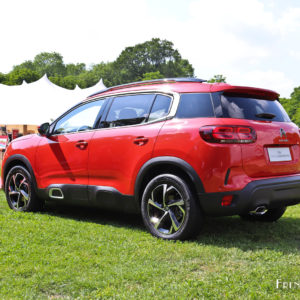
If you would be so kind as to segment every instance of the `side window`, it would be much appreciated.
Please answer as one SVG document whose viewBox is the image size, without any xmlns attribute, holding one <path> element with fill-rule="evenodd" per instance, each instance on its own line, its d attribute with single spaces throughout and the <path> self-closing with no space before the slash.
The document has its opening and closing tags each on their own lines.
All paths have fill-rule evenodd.
<svg viewBox="0 0 300 300">
<path fill-rule="evenodd" d="M 210 94 L 198 93 L 194 93 L 196 94 L 182 94 L 180 98 L 180 102 L 177 110 L 176 117 L 181 118 L 190 118 L 211 117 L 215 117 L 211 99 Z"/>
<path fill-rule="evenodd" d="M 123 96 L 117 97 L 114 99 L 105 121 L 105 127 L 112 127 L 132 125 L 143 123 L 147 120 L 155 95 L 151 94 L 140 94 L 142 95 L 137 95 Z"/>
<path fill-rule="evenodd" d="M 161 95 L 157 95 L 155 101 L 151 110 L 148 121 L 152 121 L 163 117 L 167 115 L 168 114 L 171 102 L 171 98 L 167 96 Z"/>
<path fill-rule="evenodd" d="M 68 133 L 89 130 L 93 128 L 93 127 L 99 112 L 105 100 L 99 100 L 85 104 L 84 104 L 76 108 L 62 118 L 56 123 L 53 133 L 56 134 Z"/>
</svg>

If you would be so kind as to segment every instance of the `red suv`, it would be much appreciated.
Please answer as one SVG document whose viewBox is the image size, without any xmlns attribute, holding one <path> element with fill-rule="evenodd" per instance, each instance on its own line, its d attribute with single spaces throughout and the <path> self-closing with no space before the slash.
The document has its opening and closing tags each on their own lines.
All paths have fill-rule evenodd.
<svg viewBox="0 0 300 300">
<path fill-rule="evenodd" d="M 134 83 L 109 88 L 92 95 L 68 111 L 51 124 L 47 123 L 40 126 L 38 134 L 25 136 L 12 141 L 6 151 L 2 166 L 2 180 L 9 206 L 16 211 L 34 211 L 42 208 L 44 201 L 56 201 L 110 208 L 131 212 L 141 211 L 145 225 L 153 235 L 167 239 L 185 239 L 197 234 L 205 215 L 218 216 L 239 215 L 246 220 L 275 221 L 282 216 L 287 206 L 300 203 L 300 139 L 298 127 L 292 123 L 279 102 L 277 93 L 263 89 L 234 86 L 223 83 L 210 84 L 196 78 L 176 78 Z"/>
</svg>

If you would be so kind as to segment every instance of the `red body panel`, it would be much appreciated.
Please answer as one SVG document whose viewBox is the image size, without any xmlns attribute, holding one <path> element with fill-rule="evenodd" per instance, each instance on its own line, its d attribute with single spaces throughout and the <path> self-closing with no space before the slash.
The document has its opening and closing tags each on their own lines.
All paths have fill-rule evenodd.
<svg viewBox="0 0 300 300">
<path fill-rule="evenodd" d="M 255 129 L 257 136 L 257 142 L 253 144 L 242 145 L 242 151 L 243 167 L 247 175 L 254 178 L 261 177 L 271 176 L 290 175 L 299 173 L 300 167 L 300 140 L 298 132 L 298 127 L 292 123 L 274 122 L 252 121 L 248 120 L 247 123 Z M 292 160 L 284 162 L 270 162 L 267 149 L 274 147 L 287 147 L 290 149 Z M 283 129 L 286 133 L 286 139 L 283 139 L 280 135 L 280 129 Z"/>
<path fill-rule="evenodd" d="M 216 124 L 215 118 L 200 118 L 198 119 L 176 119 L 166 122 L 161 131 L 156 143 L 153 155 L 155 157 L 167 155 L 177 157 L 182 159 L 189 163 L 197 172 L 204 186 L 205 192 L 218 192 L 232 190 L 237 190 L 242 188 L 252 180 L 247 176 L 243 170 L 242 161 L 241 146 L 234 144 L 211 144 L 206 142 L 200 138 L 199 131 L 200 127 L 207 125 L 212 125 Z M 227 184 L 224 184 L 226 173 L 229 168 L 231 168 L 231 175 Z M 220 119 L 217 124 L 228 124 L 230 123 Z M 237 124 L 237 122 L 232 121 L 231 124 Z"/>
<path fill-rule="evenodd" d="M 135 178 L 142 165 L 151 158 L 154 145 L 158 134 L 164 122 L 159 122 L 147 125 L 139 125 L 131 127 L 120 127 L 101 130 L 97 130 L 94 135 L 89 148 L 90 153 L 89 164 L 89 184 L 92 185 L 113 187 L 124 194 L 133 194 Z"/>
<path fill-rule="evenodd" d="M 77 143 L 83 141 L 89 143 L 92 136 L 94 132 L 91 131 L 87 132 L 73 133 L 49 137 L 40 137 L 40 142 L 36 152 L 36 162 L 35 171 L 37 184 L 41 188 L 45 188 L 52 184 L 81 184 L 85 185 L 88 184 L 88 158 L 89 144 L 85 148 L 81 149 Z"/>
<path fill-rule="evenodd" d="M 26 136 L 15 139 L 12 143 L 11 142 L 7 148 L 3 158 L 2 165 L 1 174 L 2 188 L 4 188 L 5 181 L 4 174 L 4 167 L 6 163 L 6 162 L 11 156 L 16 155 L 21 155 L 27 158 L 34 170 L 35 166 L 35 162 L 36 154 L 37 147 L 40 141 L 40 137 L 37 135 L 28 135 Z"/>
<path fill-rule="evenodd" d="M 167 122 L 162 129 L 158 138 L 153 155 L 154 157 L 158 156 L 169 155 L 181 158 L 186 161 L 195 169 L 203 183 L 206 192 L 223 192 L 231 190 L 240 190 L 256 178 L 268 178 L 272 176 L 299 174 L 300 166 L 300 141 L 297 126 L 291 123 L 271 122 L 230 119 L 200 118 L 198 119 L 176 119 Z M 232 125 L 251 126 L 257 133 L 257 141 L 252 144 L 217 144 L 207 143 L 199 137 L 199 128 L 207 125 Z M 273 147 L 278 145 L 290 147 L 293 160 L 289 162 L 285 162 L 269 163 L 266 147 L 268 146 Z M 288 142 L 280 142 L 280 128 L 282 128 L 287 132 Z M 228 169 L 230 169 L 230 174 L 227 184 L 225 184 L 225 179 Z"/>
</svg>

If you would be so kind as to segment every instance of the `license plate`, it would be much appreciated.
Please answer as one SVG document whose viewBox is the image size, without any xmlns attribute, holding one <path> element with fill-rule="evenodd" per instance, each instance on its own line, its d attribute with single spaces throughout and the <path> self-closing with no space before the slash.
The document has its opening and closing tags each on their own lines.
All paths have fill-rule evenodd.
<svg viewBox="0 0 300 300">
<path fill-rule="evenodd" d="M 269 156 L 270 162 L 278 162 L 291 161 L 292 159 L 289 147 L 275 147 L 271 148 L 267 148 Z"/>
</svg>

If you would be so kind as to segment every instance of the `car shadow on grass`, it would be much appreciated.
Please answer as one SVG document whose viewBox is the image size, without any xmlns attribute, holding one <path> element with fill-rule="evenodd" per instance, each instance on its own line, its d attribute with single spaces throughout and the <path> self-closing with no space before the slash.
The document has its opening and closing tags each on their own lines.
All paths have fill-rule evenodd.
<svg viewBox="0 0 300 300">
<path fill-rule="evenodd" d="M 144 230 L 143 222 L 141 216 L 138 214 L 133 214 L 101 209 L 93 207 L 86 207 L 69 205 L 65 205 L 54 203 L 47 203 L 43 212 L 43 213 L 63 218 L 67 218 L 82 221 L 90 222 L 99 224 L 104 225 L 112 225 L 118 227 L 122 227 L 140 230 Z"/>
<path fill-rule="evenodd" d="M 194 239 L 186 242 L 196 243 L 200 245 L 212 245 L 225 248 L 237 247 L 244 251 L 266 249 L 278 251 L 285 253 L 300 253 L 300 219 L 292 217 L 282 217 L 279 221 L 270 223 L 264 222 L 251 222 L 242 220 L 237 216 L 231 217 L 217 217 L 219 218 L 206 217 L 203 227 L 198 236 Z M 142 218 L 139 214 L 131 214 L 86 207 L 68 206 L 49 203 L 47 204 L 43 213 L 59 217 L 95 223 L 103 225 L 111 225 L 117 227 L 122 227 L 145 232 L 146 230 L 143 223 Z"/>
</svg>

